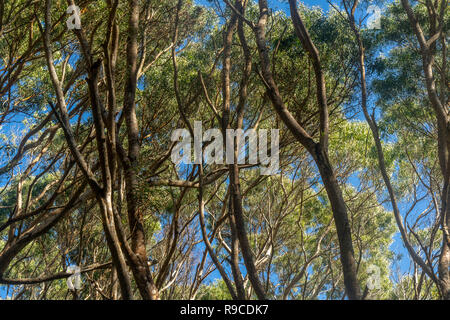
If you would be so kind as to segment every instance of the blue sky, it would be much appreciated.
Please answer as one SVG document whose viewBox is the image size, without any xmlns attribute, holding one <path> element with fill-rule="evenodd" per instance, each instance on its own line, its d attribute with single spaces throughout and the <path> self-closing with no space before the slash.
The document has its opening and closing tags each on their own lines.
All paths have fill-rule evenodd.
<svg viewBox="0 0 450 320">
<path fill-rule="evenodd" d="M 289 5 L 287 0 L 268 0 L 270 8 L 277 10 L 283 10 L 287 12 L 289 12 Z M 302 2 L 306 4 L 306 5 L 311 6 L 319 6 L 326 11 L 327 10 L 328 10 L 329 5 L 327 1 L 325 0 L 307 0 Z M 206 0 L 194 0 L 196 4 L 209 5 L 211 3 Z"/>
</svg>

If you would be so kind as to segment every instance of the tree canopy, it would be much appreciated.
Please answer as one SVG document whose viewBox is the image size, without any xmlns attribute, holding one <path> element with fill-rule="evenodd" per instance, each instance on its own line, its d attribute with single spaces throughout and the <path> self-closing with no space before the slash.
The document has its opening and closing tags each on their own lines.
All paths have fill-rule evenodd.
<svg viewBox="0 0 450 320">
<path fill-rule="evenodd" d="M 42 0 L 0 0 L 0 298 L 25 300 L 68 299 L 94 300 L 253 299 L 305 300 L 328 299 L 450 299 L 450 141 L 448 33 L 450 18 L 447 0 L 409 1 L 329 0 L 327 9 L 294 0 L 285 1 L 281 9 L 268 0 L 127 0 Z M 241 151 L 236 137 L 231 151 L 232 163 L 202 160 L 181 164 L 173 162 L 172 154 L 182 152 L 172 134 L 181 128 L 193 138 L 199 121 L 203 132 L 213 128 L 225 137 L 227 130 L 268 130 L 267 155 L 278 151 L 277 171 L 267 175 L 261 155 L 253 164 L 251 141 L 244 138 Z M 199 152 L 218 146 L 228 146 L 225 140 L 202 139 Z M 79 267 L 78 284 L 73 287 L 74 267 Z M 192 144 L 192 160 L 197 151 Z M 79 17 L 81 25 L 73 27 Z"/>
</svg>

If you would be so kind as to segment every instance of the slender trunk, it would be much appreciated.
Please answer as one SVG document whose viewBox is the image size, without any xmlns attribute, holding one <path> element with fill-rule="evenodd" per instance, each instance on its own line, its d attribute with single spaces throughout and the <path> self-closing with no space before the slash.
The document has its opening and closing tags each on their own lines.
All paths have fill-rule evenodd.
<svg viewBox="0 0 450 320">
<path fill-rule="evenodd" d="M 210 256 L 214 264 L 221 275 L 226 285 L 233 300 L 237 300 L 237 295 L 233 287 L 232 283 L 228 277 L 223 267 L 214 251 L 208 238 L 208 235 L 206 230 L 204 212 L 203 187 L 203 166 L 201 163 L 198 167 L 199 171 L 199 185 L 198 192 L 199 212 L 199 216 L 201 229 L 203 240 Z"/>
<path fill-rule="evenodd" d="M 113 210 L 110 202 L 102 200 L 100 203 L 100 208 L 102 216 L 103 227 L 105 232 L 106 241 L 111 253 L 113 264 L 117 271 L 117 275 L 121 290 L 122 300 L 131 300 L 133 297 L 131 287 L 131 283 L 130 279 L 128 275 L 128 271 L 125 259 L 122 250 L 120 246 L 120 242 L 118 238 L 114 227 Z"/>
<path fill-rule="evenodd" d="M 350 225 L 348 217 L 347 208 L 339 185 L 334 172 L 327 155 L 319 144 L 317 144 L 315 154 L 313 154 L 316 164 L 318 168 L 331 205 L 332 210 L 339 242 L 340 252 L 340 258 L 342 266 L 345 286 L 348 298 L 352 300 L 360 300 L 362 297 L 357 277 L 356 264 L 354 257 L 354 255 Z"/>
<path fill-rule="evenodd" d="M 262 74 L 268 95 L 271 100 L 275 110 L 292 134 L 305 148 L 313 157 L 318 168 L 331 205 L 339 242 L 340 254 L 347 297 L 352 300 L 360 300 L 362 296 L 358 282 L 351 233 L 347 210 L 338 181 L 328 157 L 328 114 L 326 100 L 326 95 L 323 74 L 321 68 L 317 50 L 314 46 L 298 14 L 295 0 L 290 0 L 291 14 L 297 35 L 315 63 L 317 90 L 323 91 L 317 96 L 320 113 L 320 125 L 321 129 L 320 142 L 316 143 L 313 139 L 291 114 L 284 103 L 272 74 L 266 41 L 265 31 L 268 15 L 268 7 L 267 0 L 259 0 L 260 16 L 258 23 L 254 28 L 262 69 Z"/>
<path fill-rule="evenodd" d="M 409 240 L 407 232 L 404 226 L 393 188 L 386 168 L 384 154 L 380 138 L 377 124 L 375 118 L 370 116 L 368 111 L 367 100 L 368 99 L 367 88 L 365 64 L 365 48 L 362 41 L 360 33 L 356 25 L 354 15 L 358 2 L 356 0 L 351 10 L 345 6 L 349 20 L 350 26 L 355 36 L 358 47 L 359 57 L 359 69 L 361 88 L 361 105 L 363 113 L 371 131 L 375 144 L 377 152 L 378 164 L 382 177 L 388 191 L 395 219 L 404 244 L 414 262 L 419 265 L 426 274 L 438 285 L 438 280 L 433 272 L 432 267 L 426 264 L 424 261 L 415 251 Z"/>
<path fill-rule="evenodd" d="M 231 189 L 232 212 L 235 224 L 236 235 L 239 241 L 243 258 L 247 271 L 248 278 L 259 300 L 266 300 L 266 294 L 259 279 L 257 270 L 255 265 L 251 248 L 247 235 L 242 205 L 242 198 L 240 189 L 239 168 L 237 163 L 238 155 L 237 147 L 239 142 L 235 138 L 234 149 L 234 164 L 229 166 L 230 185 Z M 226 136 L 226 131 L 230 126 L 230 91 L 231 49 L 234 32 L 238 24 L 237 13 L 233 12 L 227 29 L 224 35 L 224 44 L 222 78 L 223 109 L 222 124 L 222 131 Z M 246 89 L 246 80 L 244 79 L 241 88 L 241 102 L 238 108 L 238 121 L 237 128 L 242 128 L 243 108 L 243 101 L 245 101 Z M 242 7 L 239 0 L 234 3 L 240 8 Z M 243 40 L 241 30 L 241 41 Z M 244 71 L 244 77 L 247 76 Z M 248 66 L 245 70 L 249 70 Z M 244 46 L 247 44 L 244 41 Z"/>
<path fill-rule="evenodd" d="M 441 213 L 441 223 L 443 231 L 442 247 L 441 252 L 439 259 L 438 269 L 439 275 L 440 285 L 442 294 L 442 298 L 446 300 L 450 300 L 450 273 L 449 269 L 450 263 L 450 238 L 449 234 L 450 218 L 450 209 L 448 204 L 450 203 L 450 199 L 449 184 L 445 183 L 443 190 L 443 197 L 446 199 L 441 202 L 443 203 Z"/>
<path fill-rule="evenodd" d="M 246 298 L 245 288 L 243 280 L 242 275 L 239 268 L 239 242 L 237 236 L 236 225 L 235 218 L 233 214 L 233 201 L 230 196 L 229 206 L 230 210 L 229 220 L 231 232 L 231 267 L 234 280 L 236 288 L 237 296 L 237 300 L 245 300 Z"/>
<path fill-rule="evenodd" d="M 155 300 L 159 298 L 158 290 L 154 284 L 147 261 L 147 256 L 145 232 L 142 212 L 139 208 L 137 193 L 138 187 L 137 173 L 139 153 L 140 148 L 139 143 L 139 131 L 136 113 L 135 97 L 136 93 L 138 68 L 137 64 L 138 52 L 139 8 L 139 0 L 129 0 L 130 12 L 128 29 L 127 50 L 127 73 L 124 98 L 124 114 L 127 127 L 128 147 L 128 163 L 124 166 L 126 186 L 126 193 L 127 209 L 131 239 L 131 248 L 137 259 L 130 261 L 132 271 L 142 298 L 148 300 Z"/>
<path fill-rule="evenodd" d="M 450 126 L 447 101 L 442 97 L 443 101 L 440 100 L 437 91 L 433 70 L 435 60 L 436 42 L 439 37 L 438 33 L 432 34 L 428 41 L 418 20 L 408 0 L 401 0 L 402 5 L 406 12 L 409 21 L 418 41 L 422 58 L 422 64 L 428 97 L 436 115 L 438 134 L 438 152 L 441 169 L 444 178 L 443 191 L 441 197 L 441 226 L 443 234 L 443 238 L 438 268 L 441 295 L 443 299 L 450 300 L 450 238 L 449 234 L 450 218 L 450 208 L 449 204 L 450 198 L 449 186 L 450 182 Z M 442 0 L 436 2 L 436 6 L 432 3 L 427 3 L 433 7 L 434 12 L 439 10 L 439 15 L 431 14 L 430 19 L 430 32 L 435 31 L 438 21 L 442 32 L 444 21 L 443 17 L 447 8 L 448 1 Z M 441 71 L 445 73 L 446 69 Z M 432 42 L 432 37 L 435 37 Z"/>
<path fill-rule="evenodd" d="M 257 297 L 261 300 L 267 299 L 266 294 L 258 276 L 258 272 L 255 265 L 251 248 L 247 235 L 247 230 L 246 232 L 242 204 L 242 198 L 240 190 L 239 170 L 237 165 L 232 165 L 230 173 L 231 195 L 233 203 L 233 213 L 236 224 L 236 231 L 245 265 L 247 270 L 247 274 Z"/>
</svg>

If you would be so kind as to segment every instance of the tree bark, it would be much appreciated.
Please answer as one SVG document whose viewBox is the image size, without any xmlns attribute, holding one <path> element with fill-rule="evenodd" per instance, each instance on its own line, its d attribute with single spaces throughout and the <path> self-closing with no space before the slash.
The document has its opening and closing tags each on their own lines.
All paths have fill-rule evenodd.
<svg viewBox="0 0 450 320">
<path fill-rule="evenodd" d="M 138 66 L 137 62 L 138 56 L 139 7 L 139 0 L 129 0 L 130 13 L 128 27 L 127 50 L 127 73 L 124 96 L 124 105 L 123 110 L 127 127 L 128 147 L 128 158 L 124 166 L 126 186 L 126 196 L 128 219 L 131 236 L 131 248 L 137 259 L 130 261 L 132 271 L 141 296 L 145 299 L 155 300 L 159 299 L 159 294 L 152 277 L 147 261 L 146 239 L 142 212 L 139 208 L 137 193 L 138 189 L 137 170 L 138 166 L 140 145 L 139 144 L 139 130 L 136 112 L 135 97 L 136 93 Z"/>
</svg>

